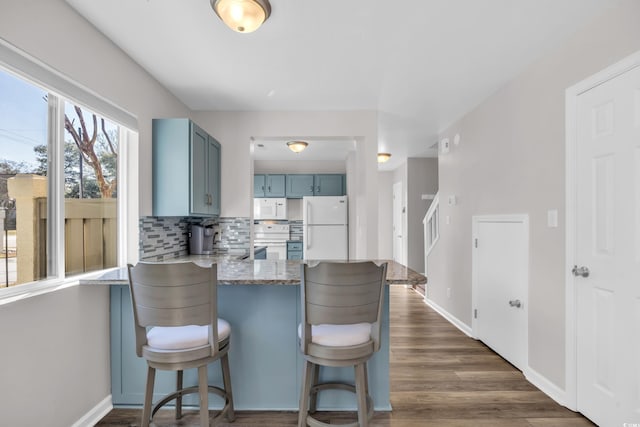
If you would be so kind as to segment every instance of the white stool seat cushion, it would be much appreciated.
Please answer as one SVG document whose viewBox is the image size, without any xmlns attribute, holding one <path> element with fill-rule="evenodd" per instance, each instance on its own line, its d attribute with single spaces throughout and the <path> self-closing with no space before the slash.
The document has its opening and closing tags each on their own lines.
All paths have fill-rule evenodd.
<svg viewBox="0 0 640 427">
<path fill-rule="evenodd" d="M 153 327 L 147 333 L 147 342 L 150 347 L 163 350 L 177 350 L 193 348 L 204 346 L 208 344 L 208 326 L 188 325 L 189 326 L 169 327 Z M 219 342 L 229 337 L 231 330 L 229 323 L 223 319 L 218 318 L 218 328 Z"/>
<path fill-rule="evenodd" d="M 338 325 L 328 324 L 312 325 L 312 337 L 311 341 L 316 344 L 331 347 L 339 347 L 352 346 L 367 343 L 371 338 L 371 323 L 357 323 L 359 324 Z M 298 335 L 301 339 L 302 331 L 302 325 L 298 326 Z"/>
</svg>

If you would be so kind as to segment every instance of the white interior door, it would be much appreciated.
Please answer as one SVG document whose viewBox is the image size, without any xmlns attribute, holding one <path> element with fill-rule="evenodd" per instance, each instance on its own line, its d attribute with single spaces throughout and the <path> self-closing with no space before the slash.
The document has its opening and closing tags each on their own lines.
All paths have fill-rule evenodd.
<svg viewBox="0 0 640 427">
<path fill-rule="evenodd" d="M 578 95 L 576 115 L 576 170 L 575 259 L 578 269 L 574 271 L 574 282 L 576 311 L 577 409 L 600 426 L 636 425 L 640 420 L 640 202 L 640 66 Z"/>
<path fill-rule="evenodd" d="M 402 182 L 393 183 L 393 257 L 394 261 L 399 263 L 405 265 L 404 256 L 404 247 L 403 224 L 403 214 L 402 191 Z"/>
<path fill-rule="evenodd" d="M 526 368 L 527 358 L 528 266 L 529 251 L 528 220 L 526 216 L 475 216 L 473 220 L 473 299 L 474 313 L 472 325 L 474 335 L 515 366 L 521 370 Z"/>
</svg>

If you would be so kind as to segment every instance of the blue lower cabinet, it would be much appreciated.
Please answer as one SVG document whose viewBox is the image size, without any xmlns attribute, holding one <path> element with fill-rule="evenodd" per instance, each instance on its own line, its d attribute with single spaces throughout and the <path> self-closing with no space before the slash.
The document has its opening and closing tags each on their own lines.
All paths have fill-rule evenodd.
<svg viewBox="0 0 640 427">
<path fill-rule="evenodd" d="M 288 253 L 288 258 L 286 259 L 293 260 L 302 260 L 303 258 L 303 252 L 301 251 L 291 251 L 289 252 Z"/>
<path fill-rule="evenodd" d="M 287 260 L 303 260 L 303 243 L 298 240 L 293 241 L 287 241 Z"/>
</svg>

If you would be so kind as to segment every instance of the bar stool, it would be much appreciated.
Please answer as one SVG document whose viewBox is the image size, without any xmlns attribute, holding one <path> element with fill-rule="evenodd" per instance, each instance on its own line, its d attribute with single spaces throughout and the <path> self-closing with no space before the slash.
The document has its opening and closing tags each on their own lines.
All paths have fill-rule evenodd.
<svg viewBox="0 0 640 427">
<path fill-rule="evenodd" d="M 235 419 L 228 358 L 228 353 L 231 329 L 229 323 L 217 317 L 217 268 L 216 263 L 206 269 L 193 263 L 149 263 L 139 262 L 136 266 L 128 265 L 129 279 L 134 317 L 137 355 L 146 359 L 148 370 L 144 404 L 141 423 L 142 427 L 147 427 L 155 414 L 163 405 L 175 399 L 176 420 L 182 418 L 182 396 L 199 392 L 200 426 L 209 426 L 208 392 L 214 393 L 225 399 L 225 405 L 213 420 L 220 419 L 224 414 L 230 422 Z M 164 397 L 151 409 L 156 369 L 177 371 L 177 384 L 176 391 Z M 225 389 L 208 385 L 207 365 L 220 358 Z M 183 388 L 183 370 L 198 367 L 198 386 Z"/>
<path fill-rule="evenodd" d="M 301 323 L 298 330 L 300 346 L 304 359 L 304 374 L 300 398 L 298 426 L 330 426 L 309 415 L 316 411 L 317 393 L 327 389 L 341 389 L 355 392 L 357 399 L 358 422 L 347 425 L 365 427 L 373 414 L 373 403 L 368 391 L 367 369 L 366 365 L 371 356 L 380 348 L 383 294 L 386 275 L 387 263 L 378 266 L 372 262 L 343 263 L 333 262 L 321 262 L 313 267 L 305 264 L 301 265 Z M 332 367 L 354 366 L 355 376 L 355 385 L 336 383 L 319 383 L 319 366 Z"/>
</svg>

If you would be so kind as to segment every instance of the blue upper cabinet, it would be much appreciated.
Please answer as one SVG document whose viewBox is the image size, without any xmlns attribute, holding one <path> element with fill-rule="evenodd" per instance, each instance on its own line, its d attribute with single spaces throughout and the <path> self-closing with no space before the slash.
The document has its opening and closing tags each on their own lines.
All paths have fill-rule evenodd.
<svg viewBox="0 0 640 427">
<path fill-rule="evenodd" d="M 279 174 L 275 175 L 265 175 L 265 197 L 285 197 L 286 193 L 286 183 L 285 185 L 286 177 L 284 174 Z"/>
<path fill-rule="evenodd" d="M 209 169 L 208 182 L 209 186 L 208 191 L 210 196 L 209 215 L 220 216 L 221 210 L 221 145 L 216 139 L 209 135 L 208 142 L 208 156 L 207 154 Z"/>
<path fill-rule="evenodd" d="M 286 175 L 286 198 L 301 198 L 305 196 L 314 196 L 314 175 L 306 174 L 295 174 L 291 175 Z"/>
<path fill-rule="evenodd" d="M 285 197 L 286 191 L 286 184 L 285 186 L 286 176 L 283 174 L 258 174 L 254 176 L 254 197 L 257 198 L 265 197 L 266 198 Z"/>
<path fill-rule="evenodd" d="M 314 196 L 340 196 L 344 195 L 345 181 L 345 175 L 341 174 L 317 174 L 314 178 Z"/>
<path fill-rule="evenodd" d="M 284 197 L 293 199 L 300 198 L 307 196 L 341 196 L 346 195 L 346 175 L 342 174 L 290 174 L 286 175 L 256 174 L 254 177 L 254 197 L 258 198 L 263 197 Z"/>
<path fill-rule="evenodd" d="M 257 198 L 261 198 L 265 197 L 265 175 L 261 174 L 256 174 L 258 175 L 254 175 L 254 197 Z"/>
<path fill-rule="evenodd" d="M 216 216 L 220 215 L 221 199 L 221 146 L 216 140 L 188 119 L 154 119 L 152 123 L 153 201 L 153 216 Z"/>
</svg>

